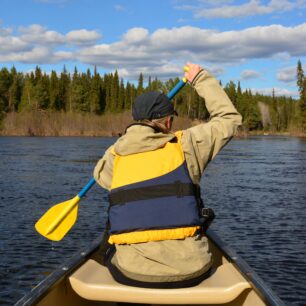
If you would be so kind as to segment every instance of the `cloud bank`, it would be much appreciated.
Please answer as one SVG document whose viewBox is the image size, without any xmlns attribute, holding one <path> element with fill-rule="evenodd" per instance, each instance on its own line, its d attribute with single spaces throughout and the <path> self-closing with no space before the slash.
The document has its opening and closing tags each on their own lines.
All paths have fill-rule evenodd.
<svg viewBox="0 0 306 306">
<path fill-rule="evenodd" d="M 301 9 L 305 8 L 305 1 L 301 0 L 296 1 L 280 0 L 271 0 L 266 4 L 262 1 L 256 0 L 252 0 L 243 4 L 235 5 L 231 5 L 231 1 L 198 1 L 198 5 L 181 5 L 176 7 L 177 9 L 184 10 L 190 10 L 194 12 L 194 17 L 197 18 L 215 19 L 216 18 L 226 19 L 235 18 L 244 18 L 250 16 L 263 15 L 279 13 L 283 13 L 297 9 Z"/>
<path fill-rule="evenodd" d="M 306 22 L 297 26 L 289 27 L 280 25 L 260 26 L 240 30 L 228 31 L 219 31 L 188 26 L 172 28 L 162 28 L 150 33 L 147 29 L 138 27 L 130 29 L 117 41 L 107 44 L 103 42 L 102 35 L 95 30 L 79 29 L 64 33 L 51 30 L 36 24 L 25 27 L 20 27 L 16 34 L 11 28 L 0 28 L 0 62 L 14 62 L 40 64 L 45 63 L 57 63 L 71 61 L 98 66 L 105 69 L 120 69 L 129 78 L 133 78 L 141 71 L 159 77 L 163 75 L 171 76 L 181 74 L 181 68 L 186 60 L 194 61 L 205 64 L 209 63 L 218 74 L 222 73 L 224 65 L 239 63 L 251 59 L 275 58 L 285 53 L 287 57 L 301 57 L 306 55 Z M 290 80 L 292 73 L 285 70 L 278 73 L 278 79 L 282 81 Z M 242 79 L 258 77 L 255 72 L 246 71 L 241 74 Z"/>
</svg>

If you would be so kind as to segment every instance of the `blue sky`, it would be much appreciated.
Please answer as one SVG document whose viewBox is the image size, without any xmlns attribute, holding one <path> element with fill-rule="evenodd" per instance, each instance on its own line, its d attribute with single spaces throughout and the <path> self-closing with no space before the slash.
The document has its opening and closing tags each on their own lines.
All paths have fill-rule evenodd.
<svg viewBox="0 0 306 306">
<path fill-rule="evenodd" d="M 295 77 L 297 60 L 300 59 L 306 71 L 306 0 L 272 0 L 268 1 L 252 0 L 244 1 L 222 0 L 124 0 L 120 1 L 90 0 L 0 0 L 0 66 L 9 68 L 14 65 L 18 71 L 27 72 L 33 70 L 37 64 L 47 73 L 53 70 L 60 72 L 65 64 L 69 71 L 73 71 L 75 65 L 82 72 L 96 65 L 100 73 L 111 72 L 117 69 L 120 76 L 127 80 L 137 80 L 139 73 L 143 72 L 145 77 L 150 76 L 165 79 L 182 75 L 182 68 L 187 61 L 198 63 L 210 71 L 225 84 L 232 79 L 235 83 L 240 81 L 243 89 L 247 88 L 270 95 L 274 87 L 276 94 L 298 96 Z"/>
</svg>

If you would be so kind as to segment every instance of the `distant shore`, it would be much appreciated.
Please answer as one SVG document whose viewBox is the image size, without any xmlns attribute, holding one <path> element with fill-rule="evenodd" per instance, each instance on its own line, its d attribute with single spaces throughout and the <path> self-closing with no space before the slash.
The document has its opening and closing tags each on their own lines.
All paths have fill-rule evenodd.
<svg viewBox="0 0 306 306">
<path fill-rule="evenodd" d="M 4 119 L 1 124 L 0 131 L 0 136 L 94 136 L 105 137 L 120 136 L 125 130 L 127 126 L 133 123 L 132 117 L 130 112 L 106 114 L 99 116 L 94 114 L 86 113 L 82 114 L 78 113 L 52 112 L 37 112 L 21 113 L 9 113 Z M 174 130 L 185 129 L 198 123 L 198 121 L 192 120 L 186 117 L 177 117 L 174 123 Z"/>
<path fill-rule="evenodd" d="M 114 137 L 122 135 L 126 127 L 133 122 L 130 112 L 107 114 L 100 116 L 93 114 L 68 113 L 60 112 L 41 112 L 40 111 L 27 113 L 11 113 L 6 116 L 2 122 L 0 128 L 0 136 L 47 136 L 51 137 L 66 136 L 110 137 Z M 255 135 L 276 136 L 283 136 L 306 137 L 306 134 L 296 130 L 290 131 L 279 132 L 263 130 L 251 131 L 240 129 L 235 137 L 241 138 Z M 177 117 L 174 121 L 173 130 L 181 130 L 202 123 L 198 120 L 193 120 L 187 117 Z"/>
</svg>

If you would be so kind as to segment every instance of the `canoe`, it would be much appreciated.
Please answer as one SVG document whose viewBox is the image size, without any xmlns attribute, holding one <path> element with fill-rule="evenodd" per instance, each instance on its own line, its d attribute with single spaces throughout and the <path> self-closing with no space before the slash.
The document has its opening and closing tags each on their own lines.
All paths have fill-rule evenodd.
<svg viewBox="0 0 306 306">
<path fill-rule="evenodd" d="M 103 305 L 110 306 L 131 304 L 154 305 L 202 305 L 253 306 L 269 305 L 278 306 L 285 305 L 261 279 L 240 256 L 235 253 L 214 231 L 208 229 L 207 233 L 210 249 L 213 255 L 214 263 L 211 276 L 198 285 L 190 288 L 170 289 L 153 289 L 133 287 L 120 284 L 113 279 L 105 266 L 99 263 L 99 250 L 103 237 L 94 241 L 90 246 L 74 255 L 68 262 L 62 265 L 35 287 L 14 305 L 63 306 L 72 306 Z"/>
</svg>

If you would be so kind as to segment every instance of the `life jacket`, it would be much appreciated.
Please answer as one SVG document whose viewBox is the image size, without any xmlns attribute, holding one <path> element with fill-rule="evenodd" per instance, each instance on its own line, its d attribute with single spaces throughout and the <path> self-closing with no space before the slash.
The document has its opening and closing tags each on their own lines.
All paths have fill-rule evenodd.
<svg viewBox="0 0 306 306">
<path fill-rule="evenodd" d="M 200 217 L 199 210 L 200 193 L 198 186 L 192 183 L 188 170 L 181 144 L 182 131 L 175 133 L 175 138 L 162 147 L 152 151 L 122 156 L 114 152 L 113 176 L 109 196 L 109 218 L 110 232 L 109 244 L 127 244 L 174 239 L 182 239 L 195 235 L 203 222 Z"/>
</svg>

